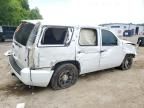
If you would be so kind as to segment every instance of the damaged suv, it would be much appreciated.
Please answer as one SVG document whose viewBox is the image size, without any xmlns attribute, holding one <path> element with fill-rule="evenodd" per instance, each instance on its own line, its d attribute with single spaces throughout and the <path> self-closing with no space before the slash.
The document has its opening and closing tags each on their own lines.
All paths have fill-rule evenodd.
<svg viewBox="0 0 144 108">
<path fill-rule="evenodd" d="M 34 86 L 46 87 L 49 83 L 53 89 L 60 89 L 67 88 L 75 84 L 78 79 L 79 75 L 100 70 L 116 67 L 118 67 L 123 70 L 127 70 L 131 67 L 133 59 L 136 55 L 136 51 L 135 47 L 132 42 L 125 41 L 120 39 L 111 32 L 107 30 L 100 27 L 70 25 L 60 24 L 51 24 L 43 20 L 28 20 L 22 22 L 19 26 L 15 32 L 12 45 L 12 50 L 8 52 L 10 64 L 13 70 L 13 74 L 15 74 L 23 83 L 27 85 Z"/>
</svg>

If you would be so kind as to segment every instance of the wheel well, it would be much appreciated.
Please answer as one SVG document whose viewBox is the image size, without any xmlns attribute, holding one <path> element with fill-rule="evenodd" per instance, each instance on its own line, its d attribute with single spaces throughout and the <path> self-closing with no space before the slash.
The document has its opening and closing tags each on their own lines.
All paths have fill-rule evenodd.
<svg viewBox="0 0 144 108">
<path fill-rule="evenodd" d="M 135 54 L 126 54 L 126 56 L 130 57 L 135 58 Z"/>
<path fill-rule="evenodd" d="M 54 70 L 59 66 L 63 64 L 70 63 L 76 66 L 79 72 L 80 72 L 80 63 L 78 61 L 74 61 L 70 60 L 72 61 L 64 61 L 56 63 L 52 68 L 52 70 Z"/>
</svg>

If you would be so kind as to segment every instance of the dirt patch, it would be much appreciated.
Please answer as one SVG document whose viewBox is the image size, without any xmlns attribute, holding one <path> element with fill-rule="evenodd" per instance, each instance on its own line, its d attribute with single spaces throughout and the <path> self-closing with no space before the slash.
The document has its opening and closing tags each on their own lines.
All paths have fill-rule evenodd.
<svg viewBox="0 0 144 108">
<path fill-rule="evenodd" d="M 11 48 L 11 42 L 3 42 L 5 43 L 0 43 L 0 108 L 15 108 L 17 103 L 23 103 L 23 101 L 26 105 L 26 108 L 115 108 L 144 108 L 144 73 L 144 47 L 142 47 L 138 48 L 138 54 L 134 60 L 134 63 L 131 69 L 129 70 L 124 71 L 116 69 L 110 69 L 92 73 L 87 74 L 80 76 L 78 82 L 73 86 L 67 89 L 55 91 L 50 88 L 51 87 L 44 88 L 36 87 L 30 88 L 14 78 L 10 75 L 10 68 L 8 64 L 8 58 L 3 55 L 4 53 L 5 52 Z M 136 42 L 138 37 L 136 35 L 135 37 L 130 37 L 126 39 L 131 41 Z"/>
<path fill-rule="evenodd" d="M 6 85 L 2 86 L 1 84 L 0 91 L 0 92 L 3 91 L 3 94 L 6 95 L 11 95 L 22 96 L 31 95 L 31 94 L 40 92 L 46 89 L 48 89 L 48 88 L 34 87 L 25 85 L 21 82 L 16 82 L 13 84 Z"/>
</svg>

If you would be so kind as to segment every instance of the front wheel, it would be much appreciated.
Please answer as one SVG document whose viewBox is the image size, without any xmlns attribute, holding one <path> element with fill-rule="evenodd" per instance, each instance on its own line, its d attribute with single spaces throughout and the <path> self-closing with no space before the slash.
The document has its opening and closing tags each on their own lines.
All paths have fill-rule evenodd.
<svg viewBox="0 0 144 108">
<path fill-rule="evenodd" d="M 127 55 L 124 59 L 120 67 L 120 69 L 125 70 L 127 70 L 131 68 L 133 61 L 133 57 Z"/>
<path fill-rule="evenodd" d="M 55 71 L 52 77 L 51 82 L 51 87 L 56 90 L 67 88 L 71 86 L 76 83 L 76 82 L 78 78 L 78 70 L 75 65 L 74 65 L 70 63 L 65 63 L 67 64 L 63 64 L 59 66 L 58 67 Z"/>
</svg>

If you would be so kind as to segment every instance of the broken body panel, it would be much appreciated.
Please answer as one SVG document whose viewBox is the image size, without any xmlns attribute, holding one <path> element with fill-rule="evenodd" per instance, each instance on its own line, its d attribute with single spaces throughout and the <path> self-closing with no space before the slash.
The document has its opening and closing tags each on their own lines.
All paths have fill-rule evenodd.
<svg viewBox="0 0 144 108">
<path fill-rule="evenodd" d="M 7 53 L 7 55 L 10 55 L 9 58 L 10 63 L 14 73 L 24 84 L 33 86 L 37 86 L 46 87 L 49 83 L 54 72 L 54 70 L 55 66 L 59 63 L 68 62 L 74 62 L 79 64 L 79 74 L 82 74 L 91 72 L 104 69 L 116 67 L 121 65 L 122 62 L 126 55 L 127 54 L 131 54 L 136 55 L 136 51 L 134 46 L 130 44 L 128 44 L 122 41 L 122 40 L 115 36 L 116 44 L 117 45 L 103 45 L 102 36 L 102 32 L 103 28 L 98 27 L 80 26 L 75 26 L 55 25 L 51 25 L 37 21 L 32 22 L 30 21 L 25 21 L 26 24 L 33 24 L 34 26 L 31 31 L 25 45 L 23 45 L 19 42 L 16 41 L 15 36 L 14 37 L 12 46 L 12 52 Z M 97 44 L 93 45 L 81 45 L 92 42 L 95 38 L 90 39 L 90 38 L 85 39 L 83 37 L 82 42 L 80 42 L 80 33 L 83 28 L 87 28 L 87 32 L 85 29 L 84 33 L 89 33 L 93 36 L 93 30 L 96 30 L 96 38 Z M 45 41 L 48 36 L 49 38 L 49 35 L 54 37 L 55 35 L 55 40 L 47 41 Z M 62 37 L 65 36 L 65 38 Z"/>
</svg>

